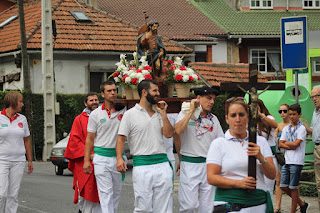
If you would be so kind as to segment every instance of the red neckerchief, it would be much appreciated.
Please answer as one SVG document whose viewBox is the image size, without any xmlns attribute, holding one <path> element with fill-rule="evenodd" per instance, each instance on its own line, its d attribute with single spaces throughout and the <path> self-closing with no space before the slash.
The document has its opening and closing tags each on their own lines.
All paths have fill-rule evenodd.
<svg viewBox="0 0 320 213">
<path fill-rule="evenodd" d="M 18 119 L 16 118 L 20 115 L 16 113 L 11 119 L 6 113 L 5 108 L 1 111 L 1 114 L 6 116 L 10 121 L 11 124 L 13 120 L 14 121 L 16 119 Z"/>
<path fill-rule="evenodd" d="M 103 102 L 102 109 L 102 110 L 106 110 L 109 118 L 110 118 L 111 114 L 111 111 L 105 107 L 105 102 Z"/>
</svg>

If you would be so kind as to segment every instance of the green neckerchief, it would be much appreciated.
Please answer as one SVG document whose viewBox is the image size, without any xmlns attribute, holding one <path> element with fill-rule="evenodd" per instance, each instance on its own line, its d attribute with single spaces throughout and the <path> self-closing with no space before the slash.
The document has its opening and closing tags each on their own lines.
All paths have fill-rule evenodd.
<svg viewBox="0 0 320 213">
<path fill-rule="evenodd" d="M 243 204 L 251 206 L 255 206 L 260 205 L 265 203 L 267 204 L 266 213 L 273 213 L 273 207 L 271 197 L 269 191 L 266 191 L 259 189 L 254 190 L 250 191 L 247 189 L 227 189 L 217 188 L 215 194 L 215 201 L 224 201 L 230 203 L 236 203 Z"/>
<path fill-rule="evenodd" d="M 116 157 L 116 152 L 115 148 L 110 148 L 98 147 L 94 147 L 94 153 L 100 155 L 100 156 L 109 157 Z M 120 174 L 122 175 L 122 182 L 123 182 L 125 178 L 125 174 L 124 173 Z M 123 154 L 124 156 L 124 153 Z"/>
<path fill-rule="evenodd" d="M 206 158 L 202 157 L 193 157 L 181 155 L 181 161 L 183 161 L 193 163 L 204 163 L 206 162 Z"/>
</svg>

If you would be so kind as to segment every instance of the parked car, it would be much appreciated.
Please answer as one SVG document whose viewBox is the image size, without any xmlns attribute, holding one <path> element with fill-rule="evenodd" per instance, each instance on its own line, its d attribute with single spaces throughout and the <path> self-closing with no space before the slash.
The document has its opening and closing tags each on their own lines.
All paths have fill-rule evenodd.
<svg viewBox="0 0 320 213">
<path fill-rule="evenodd" d="M 68 164 L 69 160 L 65 158 L 64 157 L 65 150 L 67 146 L 69 138 L 69 134 L 68 136 L 61 140 L 57 143 L 54 146 L 51 151 L 50 158 L 50 159 L 55 166 L 55 171 L 56 175 L 63 175 L 63 170 L 67 168 L 68 168 Z"/>
<path fill-rule="evenodd" d="M 63 170 L 68 168 L 68 164 L 69 160 L 65 158 L 64 157 L 65 150 L 67 146 L 69 138 L 69 134 L 68 136 L 61 140 L 57 143 L 56 144 L 51 151 L 50 158 L 50 159 L 55 166 L 55 171 L 56 175 L 63 175 Z M 124 151 L 127 158 L 127 159 L 131 159 L 132 157 L 130 154 L 130 153 L 127 141 L 126 141 L 125 145 L 125 149 Z"/>
</svg>

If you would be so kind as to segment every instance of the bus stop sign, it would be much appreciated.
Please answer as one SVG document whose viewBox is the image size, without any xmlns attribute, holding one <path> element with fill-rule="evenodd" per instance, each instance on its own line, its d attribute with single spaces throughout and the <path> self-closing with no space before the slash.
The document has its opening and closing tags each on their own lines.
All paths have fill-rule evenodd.
<svg viewBox="0 0 320 213">
<path fill-rule="evenodd" d="M 288 69 L 303 69 L 308 67 L 308 42 L 307 17 L 289 17 L 285 18 L 281 18 L 281 56 L 282 68 L 283 70 Z"/>
</svg>

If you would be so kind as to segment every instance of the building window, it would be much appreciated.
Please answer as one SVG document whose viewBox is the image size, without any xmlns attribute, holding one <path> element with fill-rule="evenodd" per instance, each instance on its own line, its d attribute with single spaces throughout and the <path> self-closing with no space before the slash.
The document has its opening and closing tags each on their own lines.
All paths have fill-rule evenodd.
<svg viewBox="0 0 320 213">
<path fill-rule="evenodd" d="M 319 73 L 320 75 L 320 57 L 312 57 L 311 60 L 312 68 L 312 72 L 315 73 Z"/>
<path fill-rule="evenodd" d="M 280 50 L 272 49 L 251 49 L 250 52 L 250 63 L 257 64 L 258 66 L 258 70 L 263 73 L 276 72 L 277 72 L 281 70 L 281 57 Z"/>
<path fill-rule="evenodd" d="M 306 9 L 320 9 L 320 0 L 303 0 L 303 8 Z"/>
<path fill-rule="evenodd" d="M 195 52 L 195 62 L 206 62 L 207 58 L 207 53 L 205 52 Z"/>
<path fill-rule="evenodd" d="M 81 11 L 70 11 L 70 12 L 74 17 L 76 20 L 76 21 L 81 22 L 91 22 L 90 18 L 83 12 Z"/>
<path fill-rule="evenodd" d="M 262 49 L 253 49 L 251 50 L 250 51 L 250 57 L 251 63 L 259 65 L 258 66 L 258 70 L 261 72 L 265 72 L 267 71 L 266 56 L 266 50 Z"/>
<path fill-rule="evenodd" d="M 250 2 L 250 8 L 253 9 L 272 9 L 273 7 L 273 0 L 249 0 Z"/>
<path fill-rule="evenodd" d="M 102 72 L 96 71 L 98 72 L 91 71 L 90 74 L 90 84 L 89 89 L 90 91 L 100 93 L 100 84 L 109 79 L 107 78 L 113 73 L 112 71 L 108 72 Z"/>
<path fill-rule="evenodd" d="M 1 23 L 0 24 L 0 28 L 2 28 L 6 25 L 8 24 L 14 20 L 18 18 L 18 15 L 13 15 Z"/>
</svg>

